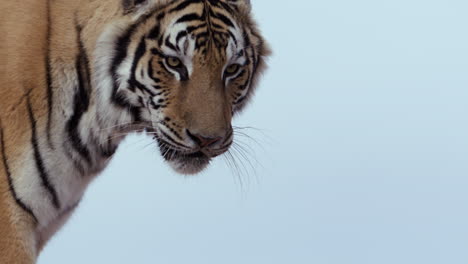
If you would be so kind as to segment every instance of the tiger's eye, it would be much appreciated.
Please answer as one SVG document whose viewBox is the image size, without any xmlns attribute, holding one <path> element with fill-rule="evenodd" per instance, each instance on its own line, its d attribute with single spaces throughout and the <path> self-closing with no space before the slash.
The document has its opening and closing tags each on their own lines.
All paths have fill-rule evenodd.
<svg viewBox="0 0 468 264">
<path fill-rule="evenodd" d="M 239 70 L 240 66 L 239 64 L 232 64 L 228 66 L 225 71 L 226 73 L 226 74 L 230 75 L 234 74 Z"/>
<path fill-rule="evenodd" d="M 182 64 L 181 60 L 175 57 L 170 57 L 166 59 L 168 66 L 172 67 L 173 68 L 178 68 L 182 66 Z"/>
</svg>

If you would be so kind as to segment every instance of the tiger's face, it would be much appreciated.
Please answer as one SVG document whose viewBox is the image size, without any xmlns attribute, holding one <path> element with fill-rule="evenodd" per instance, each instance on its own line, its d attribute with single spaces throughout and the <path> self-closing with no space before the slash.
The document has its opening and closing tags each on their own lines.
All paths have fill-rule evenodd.
<svg viewBox="0 0 468 264">
<path fill-rule="evenodd" d="M 205 168 L 213 158 L 227 152 L 233 141 L 233 131 L 231 123 L 234 114 L 243 108 L 252 94 L 256 78 L 263 67 L 263 60 L 268 52 L 263 40 L 249 17 L 249 3 L 245 0 L 236 1 L 180 0 L 171 2 L 164 7 L 145 15 L 137 22 L 135 27 L 118 39 L 124 44 L 129 39 L 135 40 L 133 45 L 129 44 L 127 52 L 133 55 L 120 59 L 117 53 L 114 59 L 114 71 L 115 87 L 113 97 L 115 102 L 130 110 L 133 114 L 134 121 L 147 124 L 146 130 L 151 132 L 157 142 L 163 157 L 176 171 L 185 174 L 194 174 Z"/>
</svg>

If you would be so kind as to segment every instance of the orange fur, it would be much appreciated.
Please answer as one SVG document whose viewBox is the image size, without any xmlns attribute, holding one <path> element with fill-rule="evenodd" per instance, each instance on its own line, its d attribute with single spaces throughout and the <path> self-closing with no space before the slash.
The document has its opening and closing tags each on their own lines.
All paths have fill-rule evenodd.
<svg viewBox="0 0 468 264">
<path fill-rule="evenodd" d="M 69 205 L 52 218 L 48 223 L 41 225 L 34 215 L 29 213 L 27 206 L 21 206 L 21 201 L 15 200 L 15 191 L 12 183 L 21 182 L 23 194 L 28 192 L 27 171 L 22 174 L 16 173 L 25 169 L 25 162 L 30 162 L 36 153 L 32 142 L 37 139 L 36 144 L 43 148 L 49 143 L 51 151 L 43 151 L 42 155 L 54 161 L 51 152 L 62 145 L 54 145 L 47 139 L 49 128 L 55 138 L 63 129 L 62 119 L 73 114 L 65 107 L 75 103 L 73 96 L 76 92 L 76 60 L 81 48 L 88 53 L 91 75 L 95 77 L 95 50 L 101 34 L 109 23 L 117 20 L 126 25 L 133 23 L 141 7 L 129 5 L 128 11 L 122 1 L 131 2 L 130 0 L 23 0 L 19 1 L 0 1 L 0 9 L 4 11 L 0 19 L 0 109 L 0 130 L 1 136 L 0 151 L 0 263 L 23 264 L 34 264 L 37 256 L 49 239 L 61 227 L 77 204 Z M 226 54 L 214 50 L 209 50 L 209 56 L 195 55 L 193 59 L 193 71 L 190 82 L 178 82 L 167 72 L 163 81 L 171 87 L 170 106 L 162 113 L 170 118 L 173 129 L 181 134 L 188 129 L 207 138 L 224 137 L 230 128 L 236 94 L 234 87 L 246 82 L 247 76 L 234 80 L 227 89 L 222 76 L 226 62 Z M 240 13 L 235 17 L 242 26 L 251 28 L 256 39 L 254 47 L 259 55 L 258 72 L 262 71 L 264 65 L 263 58 L 269 54 L 269 50 L 260 38 L 255 26 L 248 15 L 250 11 L 248 6 L 240 6 Z M 137 29 L 128 48 L 134 52 L 142 35 L 154 27 L 154 20 L 147 20 Z M 148 10 L 155 10 L 155 7 L 169 4 L 171 0 L 148 0 Z M 92 90 L 89 95 L 91 107 L 96 104 L 96 90 Z M 153 71 L 163 72 L 161 64 L 153 62 Z M 48 92 L 48 67 L 50 67 L 51 86 Z M 80 34 L 77 38 L 77 26 L 81 28 Z M 52 93 L 53 105 L 48 102 Z M 253 76 L 252 83 L 256 82 L 257 76 Z M 57 164 L 45 164 L 53 168 Z M 85 180 L 83 186 L 87 185 L 90 180 Z M 238 105 L 239 110 L 245 103 Z M 95 174 L 98 169 L 89 174 Z"/>
</svg>

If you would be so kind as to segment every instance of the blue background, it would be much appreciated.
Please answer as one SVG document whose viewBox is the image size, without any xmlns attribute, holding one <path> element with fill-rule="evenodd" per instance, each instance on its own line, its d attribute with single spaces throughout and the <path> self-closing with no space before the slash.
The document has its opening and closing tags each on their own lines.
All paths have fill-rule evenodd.
<svg viewBox="0 0 468 264">
<path fill-rule="evenodd" d="M 187 178 L 175 174 L 164 164 L 151 140 L 141 136 L 129 137 L 107 170 L 92 184 L 76 214 L 47 247 L 40 259 L 39 264 L 78 263 L 250 264 L 257 263 L 282 264 L 334 263 L 359 264 L 468 263 L 468 2 L 464 0 L 376 0 L 279 1 L 253 0 L 255 15 L 275 54 L 269 61 L 270 68 L 260 86 L 254 102 L 236 121 L 236 125 L 255 128 L 239 130 L 254 138 L 238 137 L 248 154 L 237 170 L 229 168 L 225 159 L 219 158 L 203 175 Z"/>
</svg>

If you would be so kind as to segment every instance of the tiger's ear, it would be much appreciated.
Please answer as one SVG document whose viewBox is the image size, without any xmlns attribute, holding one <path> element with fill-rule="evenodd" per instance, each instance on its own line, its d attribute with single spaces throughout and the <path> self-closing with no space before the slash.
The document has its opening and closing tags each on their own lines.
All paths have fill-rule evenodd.
<svg viewBox="0 0 468 264">
<path fill-rule="evenodd" d="M 134 13 L 145 13 L 157 5 L 165 5 L 175 0 L 122 0 L 123 9 L 125 14 Z"/>
<path fill-rule="evenodd" d="M 146 3 L 150 1 L 148 0 L 123 0 L 122 5 L 123 3 L 123 8 L 125 13 L 130 13 L 135 11 L 140 7 L 144 5 Z"/>
<path fill-rule="evenodd" d="M 249 13 L 250 13 L 251 9 L 251 1 L 249 0 L 239 0 L 235 1 L 231 1 L 231 5 L 232 4 L 240 8 Z"/>
<path fill-rule="evenodd" d="M 155 8 L 157 6 L 162 6 L 167 5 L 173 2 L 178 1 L 176 0 L 122 0 L 123 9 L 125 14 L 133 13 L 142 14 L 149 12 Z"/>
</svg>

